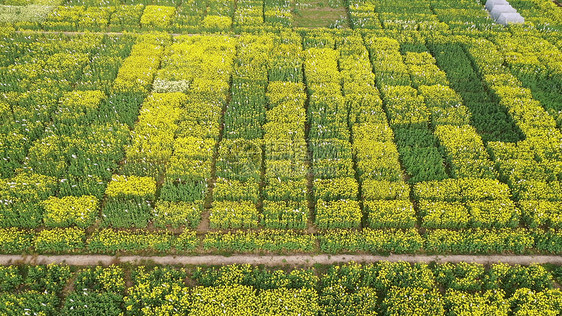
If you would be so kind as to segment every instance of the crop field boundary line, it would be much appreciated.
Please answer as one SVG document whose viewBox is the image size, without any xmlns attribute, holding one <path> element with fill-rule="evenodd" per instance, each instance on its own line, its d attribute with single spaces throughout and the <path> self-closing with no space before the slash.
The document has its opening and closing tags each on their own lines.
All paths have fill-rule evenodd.
<svg viewBox="0 0 562 316">
<path fill-rule="evenodd" d="M 394 254 L 387 256 L 379 255 L 343 254 L 337 255 L 322 254 L 318 255 L 235 255 L 229 256 L 217 255 L 173 256 L 123 256 L 101 255 L 0 255 L 0 265 L 27 264 L 65 264 L 76 266 L 108 265 L 121 263 L 138 264 L 185 265 L 213 265 L 246 264 L 272 266 L 294 265 L 299 266 L 310 266 L 318 264 L 325 265 L 351 262 L 364 263 L 374 263 L 380 261 L 388 261 L 392 262 L 403 261 L 413 263 L 427 263 L 434 262 L 441 263 L 448 262 L 452 263 L 467 262 L 483 264 L 499 263 L 528 265 L 533 263 L 542 264 L 562 264 L 562 256 L 548 255 L 418 255 Z"/>
</svg>

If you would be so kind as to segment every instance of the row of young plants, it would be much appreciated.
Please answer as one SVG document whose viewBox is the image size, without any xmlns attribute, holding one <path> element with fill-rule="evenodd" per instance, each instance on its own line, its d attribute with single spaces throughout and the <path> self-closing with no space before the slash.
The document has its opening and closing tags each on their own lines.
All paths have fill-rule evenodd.
<svg viewBox="0 0 562 316">
<path fill-rule="evenodd" d="M 180 95 L 163 95 L 151 94 L 141 103 L 139 116 L 130 135 L 130 141 L 125 148 L 125 157 L 107 185 L 102 212 L 102 226 L 120 227 L 145 227 L 150 217 L 151 207 L 156 197 L 156 182 L 154 178 L 159 175 L 161 166 L 165 164 L 171 153 L 169 142 L 173 139 L 174 127 L 174 121 L 178 119 L 179 113 L 178 107 L 182 101 Z M 130 55 L 124 62 L 115 80 L 113 88 L 113 93 L 137 93 L 142 97 L 147 96 L 150 90 L 161 61 L 165 46 L 169 45 L 170 39 L 169 35 L 163 34 L 153 34 L 138 41 L 132 49 Z M 170 112 L 169 116 L 159 112 L 162 106 L 164 111 Z"/>
<path fill-rule="evenodd" d="M 242 228 L 256 228 L 261 221 L 257 206 L 261 199 L 260 185 L 262 174 L 263 156 L 262 139 L 263 131 L 262 126 L 265 122 L 266 112 L 266 87 L 268 80 L 268 57 L 273 46 L 273 39 L 265 36 L 258 36 L 246 35 L 237 39 L 237 52 L 234 62 L 231 91 L 231 97 L 224 114 L 223 136 L 219 146 L 216 162 L 216 180 L 213 192 L 213 204 L 210 216 L 210 228 L 215 229 Z"/>
<path fill-rule="evenodd" d="M 115 32 L 124 31 L 133 32 L 153 30 L 166 31 L 188 34 L 208 32 L 212 33 L 239 32 L 252 32 L 266 30 L 272 30 L 292 26 L 291 2 L 278 0 L 256 0 L 235 2 L 231 0 L 222 0 L 200 1 L 191 0 L 178 3 L 142 3 L 137 1 L 133 3 L 107 3 L 83 4 L 70 2 L 62 5 L 54 3 L 49 6 L 20 6 L 22 12 L 5 9 L 0 6 L 0 17 L 6 16 L 0 20 L 2 24 L 9 23 L 19 29 L 58 31 L 110 31 Z"/>
<path fill-rule="evenodd" d="M 494 264 L 487 266 L 472 263 L 416 264 L 382 261 L 374 264 L 349 263 L 318 268 L 263 268 L 247 265 L 236 265 L 196 267 L 143 266 L 127 267 L 118 265 L 77 268 L 63 265 L 33 266 L 6 266 L 0 268 L 0 312 L 8 314 L 85 315 L 92 312 L 108 315 L 170 315 L 181 314 L 204 315 L 225 314 L 276 315 L 282 313 L 288 315 L 331 315 L 368 314 L 397 315 L 407 313 L 422 315 L 436 315 L 492 313 L 496 315 L 525 315 L 536 313 L 555 315 L 562 307 L 562 293 L 554 287 L 555 275 L 560 275 L 560 267 L 552 267 L 550 271 L 539 265 L 522 266 L 518 265 Z M 127 284 L 125 280 L 130 278 L 131 284 Z M 67 286 L 71 291 L 63 291 Z"/>
<path fill-rule="evenodd" d="M 348 111 L 346 101 L 343 95 L 341 86 L 342 74 L 339 70 L 340 53 L 335 47 L 335 37 L 318 32 L 305 36 L 305 45 L 309 48 L 305 51 L 304 66 L 304 74 L 308 96 L 308 107 L 307 112 L 310 129 L 308 136 L 309 147 L 312 154 L 312 171 L 314 176 L 313 189 L 315 204 L 315 225 L 321 229 L 346 228 L 357 228 L 361 226 L 361 221 L 363 216 L 361 207 L 357 199 L 359 195 L 353 156 L 354 149 L 351 144 L 351 138 L 347 120 Z"/>
<path fill-rule="evenodd" d="M 0 230 L 0 252 L 8 254 L 34 253 L 45 254 L 66 254 L 87 253 L 110 254 L 122 253 L 127 254 L 160 254 L 223 253 L 276 253 L 280 254 L 301 253 L 360 253 L 383 254 L 387 253 L 476 254 L 562 254 L 562 233 L 553 229 L 495 228 L 488 229 L 478 228 L 456 230 L 448 229 L 428 229 L 422 234 L 413 228 L 403 229 L 384 229 L 342 230 L 334 229 L 314 235 L 301 231 L 268 229 L 262 230 L 217 231 L 207 233 L 199 238 L 193 230 L 186 230 L 181 233 L 173 233 L 169 230 L 118 230 L 101 228 L 91 232 L 76 227 L 47 229 L 36 231 L 9 228 Z"/>
<path fill-rule="evenodd" d="M 306 106 L 307 98 L 303 81 L 303 62 L 304 56 L 301 35 L 286 32 L 276 37 L 269 61 L 268 68 L 268 76 L 269 80 L 266 93 L 267 103 L 266 122 L 263 126 L 264 134 L 264 165 L 265 169 L 264 180 L 263 223 L 265 228 L 278 229 L 305 229 L 309 220 L 308 197 L 308 150 L 305 132 L 305 126 L 307 121 Z"/>
<path fill-rule="evenodd" d="M 346 38 L 337 44 L 340 54 L 339 63 L 347 109 L 350 113 L 348 122 L 352 135 L 354 155 L 357 165 L 358 177 L 361 183 L 361 195 L 367 226 L 374 229 L 389 228 L 413 228 L 416 223 L 416 215 L 410 199 L 410 189 L 403 179 L 397 149 L 394 143 L 394 134 L 388 123 L 375 82 L 375 75 L 373 74 L 368 52 L 360 35 L 355 35 Z"/>
<path fill-rule="evenodd" d="M 187 214 L 200 215 L 212 175 L 213 161 L 220 132 L 220 122 L 223 109 L 227 103 L 230 76 L 232 72 L 236 43 L 235 39 L 227 38 L 220 42 L 208 37 L 180 37 L 171 45 L 153 86 L 156 91 L 187 93 L 187 101 L 173 141 L 173 153 L 167 166 L 163 185 L 160 194 L 160 199 L 163 207 L 158 217 L 164 218 L 174 227 L 187 224 L 185 220 Z M 183 206 L 185 204 L 192 205 L 198 209 L 198 213 L 193 213 Z M 191 221 L 191 227 L 195 227 L 199 221 Z M 163 205 L 168 202 L 169 208 Z M 183 216 L 184 223 L 180 221 Z"/>
</svg>

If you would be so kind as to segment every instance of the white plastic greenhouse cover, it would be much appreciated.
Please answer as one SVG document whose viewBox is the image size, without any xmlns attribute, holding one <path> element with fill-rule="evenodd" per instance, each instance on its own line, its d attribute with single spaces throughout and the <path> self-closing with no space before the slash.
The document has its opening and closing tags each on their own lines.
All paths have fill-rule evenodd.
<svg viewBox="0 0 562 316">
<path fill-rule="evenodd" d="M 509 5 L 496 5 L 490 12 L 491 17 L 495 20 L 497 20 L 501 14 L 506 13 L 517 13 L 517 10 L 512 7 L 512 6 L 508 4 Z"/>
<path fill-rule="evenodd" d="M 487 0 L 485 6 L 488 11 L 490 11 L 492 10 L 494 6 L 499 5 L 508 5 L 510 4 L 506 1 L 508 0 Z"/>
<path fill-rule="evenodd" d="M 524 18 L 518 13 L 502 13 L 499 17 L 496 22 L 503 25 L 514 24 L 520 23 L 524 23 Z"/>
</svg>

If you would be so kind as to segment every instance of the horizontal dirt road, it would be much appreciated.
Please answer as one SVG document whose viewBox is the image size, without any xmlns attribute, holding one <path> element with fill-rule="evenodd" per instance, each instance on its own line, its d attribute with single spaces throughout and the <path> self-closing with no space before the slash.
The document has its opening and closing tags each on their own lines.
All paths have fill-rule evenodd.
<svg viewBox="0 0 562 316">
<path fill-rule="evenodd" d="M 99 255 L 36 255 L 32 256 L 12 255 L 0 255 L 0 265 L 23 264 L 39 264 L 62 263 L 79 266 L 102 265 L 107 265 L 119 263 L 144 264 L 151 263 L 155 264 L 186 265 L 212 265 L 245 264 L 272 266 L 292 265 L 297 266 L 308 266 L 316 264 L 333 264 L 349 262 L 370 263 L 380 261 L 404 261 L 414 263 L 445 262 L 457 263 L 462 262 L 471 262 L 483 264 L 501 263 L 527 265 L 533 263 L 543 264 L 548 263 L 562 265 L 562 256 L 522 255 L 404 255 L 379 256 L 375 255 L 323 255 L 234 255 L 230 256 L 212 255 L 188 256 L 121 256 Z"/>
</svg>

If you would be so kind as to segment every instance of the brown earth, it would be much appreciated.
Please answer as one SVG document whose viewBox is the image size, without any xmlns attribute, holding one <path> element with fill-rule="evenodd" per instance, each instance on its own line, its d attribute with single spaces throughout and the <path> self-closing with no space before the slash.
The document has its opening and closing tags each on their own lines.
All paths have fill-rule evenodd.
<svg viewBox="0 0 562 316">
<path fill-rule="evenodd" d="M 315 264 L 320 264 L 324 265 L 342 263 L 353 261 L 360 263 L 371 263 L 379 261 L 404 261 L 414 263 L 445 262 L 457 263 L 462 262 L 471 262 L 483 264 L 501 263 L 527 265 L 532 263 L 545 264 L 562 264 L 562 256 L 536 255 L 391 255 L 387 256 L 367 255 L 273 255 L 269 256 L 251 255 L 235 255 L 231 256 L 211 255 L 189 256 L 127 256 L 93 255 L 37 255 L 33 256 L 11 255 L 0 255 L 0 265 L 23 264 L 39 264 L 62 263 L 79 266 L 106 265 L 121 263 L 141 264 L 146 263 L 169 265 L 212 265 L 245 264 L 272 266 L 290 265 L 295 266 L 311 266 Z"/>
</svg>

